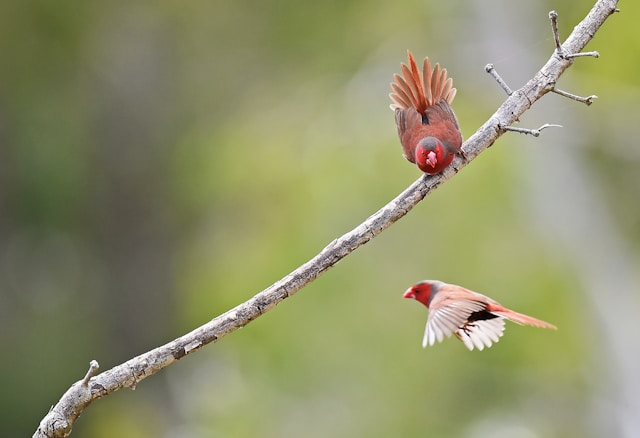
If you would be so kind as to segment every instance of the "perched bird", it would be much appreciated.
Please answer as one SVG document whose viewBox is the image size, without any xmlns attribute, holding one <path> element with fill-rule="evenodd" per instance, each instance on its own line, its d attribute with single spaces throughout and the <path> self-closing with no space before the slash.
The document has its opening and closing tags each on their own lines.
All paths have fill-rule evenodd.
<svg viewBox="0 0 640 438">
<path fill-rule="evenodd" d="M 470 350 L 476 348 L 480 350 L 489 347 L 503 335 L 505 319 L 520 324 L 553 329 L 557 329 L 554 325 L 511 310 L 504 307 L 489 297 L 462 287 L 436 280 L 424 280 L 411 287 L 404 293 L 403 297 L 414 299 L 424 304 L 429 310 L 423 342 L 423 347 L 439 342 L 453 333 Z"/>
<path fill-rule="evenodd" d="M 401 64 L 402 76 L 394 73 L 394 80 L 391 84 L 392 92 L 389 96 L 394 103 L 390 107 L 395 113 L 395 119 L 399 137 L 407 160 L 417 165 L 419 169 L 428 174 L 437 174 L 450 165 L 462 143 L 462 137 L 456 117 L 450 105 L 456 94 L 456 89 L 452 87 L 452 79 L 447 77 L 447 71 L 436 64 L 432 71 L 429 59 L 425 58 L 421 72 L 411 52 L 408 50 L 408 65 Z"/>
</svg>

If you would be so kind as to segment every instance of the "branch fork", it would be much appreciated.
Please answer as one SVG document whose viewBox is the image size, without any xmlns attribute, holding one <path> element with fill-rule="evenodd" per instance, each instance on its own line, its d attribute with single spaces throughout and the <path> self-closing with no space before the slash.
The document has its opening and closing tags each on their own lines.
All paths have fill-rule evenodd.
<svg viewBox="0 0 640 438">
<path fill-rule="evenodd" d="M 564 49 L 560 40 L 558 28 L 558 16 L 557 12 L 552 10 L 549 14 L 553 34 L 556 47 L 555 53 L 561 60 L 573 62 L 573 58 L 590 56 L 598 59 L 599 55 L 598 51 L 569 53 Z M 561 125 L 553 124 L 545 124 L 536 129 L 514 127 L 507 123 L 498 122 L 497 129 L 503 131 L 508 131 L 531 135 L 535 137 L 539 136 L 542 130 L 551 127 L 562 127 Z M 598 96 L 592 95 L 584 97 L 573 94 L 559 89 L 554 85 L 548 90 L 564 97 L 586 104 L 587 106 L 591 105 Z M 493 64 L 486 64 L 485 71 L 491 75 L 505 92 L 508 96 L 512 96 L 514 92 L 496 70 Z M 616 7 L 613 12 L 620 12 Z"/>
</svg>

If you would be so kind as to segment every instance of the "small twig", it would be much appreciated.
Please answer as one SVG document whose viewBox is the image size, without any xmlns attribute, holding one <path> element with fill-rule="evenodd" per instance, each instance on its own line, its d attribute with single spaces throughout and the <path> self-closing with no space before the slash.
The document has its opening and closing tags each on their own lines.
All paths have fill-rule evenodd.
<svg viewBox="0 0 640 438">
<path fill-rule="evenodd" d="M 597 51 L 588 52 L 566 53 L 562 46 L 559 35 L 558 26 L 558 15 L 556 11 L 553 10 L 549 12 L 549 17 L 551 22 L 552 30 L 556 46 L 556 52 L 561 59 L 570 60 L 578 57 L 591 56 L 596 58 L 600 57 Z M 597 98 L 596 94 L 585 97 L 583 97 L 555 88 L 555 86 L 551 91 L 560 95 L 585 104 L 588 106 L 593 103 L 593 99 Z"/>
<path fill-rule="evenodd" d="M 549 18 L 551 21 L 551 30 L 553 33 L 553 39 L 556 40 L 556 49 L 558 50 L 558 54 L 562 52 L 562 46 L 560 42 L 560 36 L 558 33 L 558 13 L 555 11 L 549 11 Z"/>
<path fill-rule="evenodd" d="M 598 96 L 596 95 L 591 95 L 586 97 L 582 97 L 556 88 L 553 88 L 551 91 L 557 94 L 571 99 L 585 104 L 588 106 L 592 104 L 594 99 L 598 98 Z"/>
<path fill-rule="evenodd" d="M 598 51 L 593 51 L 589 52 L 582 52 L 571 54 L 564 54 L 564 58 L 568 59 L 580 57 L 588 57 L 586 56 L 597 58 L 600 56 Z"/>
<path fill-rule="evenodd" d="M 551 21 L 552 31 L 556 45 L 557 55 L 563 59 L 572 59 L 578 57 L 591 56 L 597 58 L 599 57 L 599 52 L 596 51 L 572 53 L 573 54 L 566 53 L 562 47 L 559 35 L 557 19 L 558 19 L 557 11 L 553 10 L 549 12 L 549 17 Z"/>
<path fill-rule="evenodd" d="M 536 129 L 532 129 L 515 127 L 507 125 L 503 125 L 502 123 L 498 123 L 498 128 L 505 131 L 517 132 L 518 133 L 531 135 L 535 137 L 540 136 L 542 130 L 552 127 L 557 127 L 561 128 L 563 125 L 551 124 L 545 124 Z"/>
<path fill-rule="evenodd" d="M 86 387 L 88 385 L 90 378 L 94 376 L 96 372 L 99 368 L 99 363 L 95 360 L 91 360 L 89 369 L 86 374 L 83 380 L 82 381 L 82 385 Z"/>
<path fill-rule="evenodd" d="M 534 137 L 538 137 L 543 129 L 550 127 L 561 127 L 560 125 L 552 124 L 546 124 L 537 129 L 522 128 L 516 127 L 511 126 L 500 122 L 497 126 L 499 130 L 516 132 L 519 133 L 533 135 Z M 491 75 L 498 83 L 509 96 L 510 96 L 514 93 L 498 73 L 492 64 L 487 64 L 485 67 L 485 71 Z M 567 98 L 574 95 L 568 95 Z M 574 97 L 579 98 L 578 95 Z"/>
<path fill-rule="evenodd" d="M 507 95 L 511 96 L 513 93 L 512 89 L 511 89 L 497 72 L 495 69 L 493 64 L 487 64 L 485 67 L 485 71 L 491 75 L 498 83 L 503 89 L 505 91 Z"/>
<path fill-rule="evenodd" d="M 561 46 L 561 42 L 559 36 L 557 21 L 558 16 L 557 11 L 553 10 L 549 12 L 549 17 L 551 21 L 552 31 L 554 38 L 556 46 L 556 49 L 561 57 L 563 57 L 562 55 L 563 51 Z"/>
</svg>

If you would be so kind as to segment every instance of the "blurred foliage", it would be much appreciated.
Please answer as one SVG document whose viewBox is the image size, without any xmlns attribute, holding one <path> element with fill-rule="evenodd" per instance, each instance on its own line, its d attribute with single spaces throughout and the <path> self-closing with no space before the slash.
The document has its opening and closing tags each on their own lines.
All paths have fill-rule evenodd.
<svg viewBox="0 0 640 438">
<path fill-rule="evenodd" d="M 0 361 L 0 416 L 6 436 L 27 436 L 70 384 L 84 375 L 90 359 L 97 359 L 103 370 L 179 336 L 255 294 L 316 254 L 325 244 L 360 223 L 419 176 L 417 169 L 402 159 L 387 95 L 389 83 L 408 49 L 443 63 L 457 82 L 458 96 L 454 105 L 467 138 L 504 98 L 482 68 L 493 61 L 514 87 L 527 80 L 554 50 L 547 10 L 558 9 L 563 37 L 587 13 L 592 1 L 548 1 L 526 7 L 529 14 L 505 1 L 477 2 L 252 1 L 126 2 L 25 2 L 10 0 L 0 4 L 0 339 L 4 360 Z M 579 273 L 567 249 L 542 238 L 530 216 L 526 176 L 536 171 L 542 178 L 561 136 L 549 130 L 536 139 L 509 134 L 395 225 L 298 294 L 252 324 L 140 384 L 138 390 L 116 393 L 92 405 L 75 425 L 74 436 L 288 437 L 489 436 L 530 437 L 600 436 L 593 424 L 591 399 L 599 397 L 598 328 L 584 303 Z M 587 49 L 600 51 L 601 60 L 579 59 L 561 80 L 564 90 L 601 96 L 590 108 L 551 95 L 525 115 L 523 126 L 560 123 L 582 143 L 577 153 L 587 165 L 621 236 L 640 262 L 640 155 L 636 140 L 640 35 L 635 22 L 640 5 L 622 1 L 622 12 L 611 18 Z M 558 333 L 510 326 L 500 343 L 489 351 L 468 353 L 455 339 L 424 351 L 420 347 L 425 309 L 400 297 L 405 288 L 423 278 L 439 278 L 485 292 L 508 306 L 558 324 Z M 533 149 L 539 159 L 532 166 L 525 151 Z"/>
</svg>

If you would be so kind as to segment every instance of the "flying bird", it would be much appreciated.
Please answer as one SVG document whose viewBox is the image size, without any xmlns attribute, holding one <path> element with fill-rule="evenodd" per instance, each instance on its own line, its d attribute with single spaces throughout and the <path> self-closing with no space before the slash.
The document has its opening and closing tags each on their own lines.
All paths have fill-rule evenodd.
<svg viewBox="0 0 640 438">
<path fill-rule="evenodd" d="M 411 51 L 408 51 L 408 65 L 401 64 L 402 75 L 394 73 L 394 80 L 391 84 L 392 92 L 389 96 L 394 103 L 389 106 L 395 113 L 395 122 L 406 160 L 416 164 L 419 169 L 428 174 L 437 174 L 450 165 L 462 144 L 462 137 L 457 119 L 450 105 L 456 94 L 456 90 L 453 86 L 452 79 L 448 78 L 447 71 L 438 64 L 432 69 L 429 59 L 425 57 L 421 71 Z"/>
<path fill-rule="evenodd" d="M 429 310 L 423 342 L 423 347 L 434 345 L 436 341 L 441 343 L 445 337 L 450 337 L 452 333 L 470 350 L 476 349 L 481 350 L 497 342 L 503 334 L 505 326 L 505 319 L 519 324 L 552 329 L 557 329 L 554 325 L 503 307 L 496 301 L 486 296 L 457 285 L 449 284 L 436 280 L 424 280 L 411 287 L 404 293 L 403 297 L 415 299 L 425 305 Z"/>
</svg>

